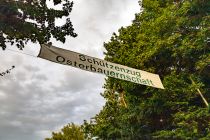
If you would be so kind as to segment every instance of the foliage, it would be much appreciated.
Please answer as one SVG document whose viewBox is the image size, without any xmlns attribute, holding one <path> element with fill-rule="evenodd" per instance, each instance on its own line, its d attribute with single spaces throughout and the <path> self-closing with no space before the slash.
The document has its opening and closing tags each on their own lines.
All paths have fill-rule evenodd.
<svg viewBox="0 0 210 140">
<path fill-rule="evenodd" d="M 97 137 L 99 139 L 123 139 L 127 140 L 132 139 L 150 140 L 153 139 L 157 140 L 170 139 L 178 140 L 197 139 L 205 140 L 209 139 L 210 121 L 210 116 L 208 110 L 197 92 L 199 88 L 208 101 L 210 101 L 210 94 L 207 94 L 209 89 L 210 77 L 209 65 L 210 59 L 210 21 L 210 0 L 187 0 L 179 1 L 170 0 L 166 1 L 142 0 L 140 3 L 142 7 L 142 12 L 137 15 L 131 26 L 119 29 L 119 34 L 114 33 L 110 41 L 104 44 L 106 51 L 106 60 L 150 72 L 159 74 L 162 80 L 165 90 L 157 89 L 140 85 L 133 83 L 111 78 L 108 78 L 105 85 L 106 91 L 102 95 L 107 101 L 103 109 L 90 122 L 85 121 L 83 128 L 87 138 Z M 124 92 L 127 106 L 122 106 L 119 101 L 120 93 Z M 196 83 L 192 83 L 191 78 Z"/>
<path fill-rule="evenodd" d="M 62 132 L 55 133 L 57 132 L 53 132 L 52 134 L 52 138 L 47 138 L 44 140 L 84 140 L 84 135 L 82 130 L 80 126 L 74 125 L 76 124 L 70 123 L 72 124 L 69 124 L 63 127 L 61 131 Z"/>
<path fill-rule="evenodd" d="M 63 1 L 59 0 L 53 0 L 54 5 L 62 4 L 62 10 L 56 10 L 48 7 L 45 0 L 1 0 L 0 3 L 0 47 L 5 50 L 6 46 L 6 43 L 16 44 L 19 49 L 23 49 L 25 45 L 28 41 L 37 42 L 41 44 L 45 43 L 50 41 L 51 37 L 54 37 L 55 39 L 64 43 L 65 41 L 65 36 L 69 35 L 76 38 L 77 34 L 73 32 L 74 30 L 71 22 L 69 17 L 68 17 L 72 9 L 73 3 L 66 0 Z M 66 18 L 65 25 L 60 26 L 55 25 L 55 20 L 59 18 L 65 18 Z"/>
<path fill-rule="evenodd" d="M 193 108 L 189 109 L 189 112 L 179 112 L 174 115 L 174 127 L 173 131 L 165 130 L 160 131 L 155 134 L 154 138 L 163 140 L 172 139 L 182 139 L 186 140 L 189 139 L 189 140 L 193 139 L 197 139 L 206 140 L 210 139 L 210 114 L 205 110 L 207 109 L 191 109 Z"/>
</svg>

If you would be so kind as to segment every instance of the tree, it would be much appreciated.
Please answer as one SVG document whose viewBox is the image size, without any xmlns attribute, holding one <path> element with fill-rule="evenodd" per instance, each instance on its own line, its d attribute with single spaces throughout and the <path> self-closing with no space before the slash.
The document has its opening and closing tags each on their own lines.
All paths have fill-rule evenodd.
<svg viewBox="0 0 210 140">
<path fill-rule="evenodd" d="M 52 138 L 47 138 L 44 140 L 84 140 L 84 135 L 82 130 L 80 126 L 78 126 L 73 123 L 69 124 L 65 126 L 63 127 L 65 128 L 62 128 L 61 132 L 55 133 L 57 132 L 53 132 L 52 134 Z"/>
<path fill-rule="evenodd" d="M 23 49 L 25 45 L 28 41 L 37 42 L 41 44 L 46 43 L 50 41 L 51 37 L 54 37 L 55 39 L 64 43 L 65 41 L 65 36 L 69 35 L 76 38 L 77 34 L 73 32 L 74 30 L 71 22 L 69 17 L 68 17 L 72 9 L 73 3 L 66 0 L 63 1 L 59 0 L 53 0 L 54 5 L 62 4 L 62 10 L 57 10 L 49 8 L 48 7 L 45 0 L 1 0 L 0 3 L 0 47 L 5 50 L 6 46 L 6 43 L 16 44 L 19 49 Z M 60 26 L 55 25 L 55 20 L 58 18 L 63 18 L 66 17 L 66 21 L 64 25 Z"/>
<path fill-rule="evenodd" d="M 153 139 L 157 140 L 172 139 L 176 140 L 197 139 L 209 139 L 210 127 L 210 115 L 206 106 L 197 92 L 199 88 L 207 100 L 210 101 L 210 95 L 208 95 L 210 74 L 209 68 L 210 54 L 210 42 L 209 38 L 210 34 L 210 2 L 207 0 L 191 0 L 177 1 L 171 0 L 165 1 L 141 0 L 142 12 L 136 15 L 132 25 L 125 28 L 119 29 L 119 34 L 114 33 L 110 41 L 104 44 L 106 51 L 106 60 L 153 73 L 159 74 L 163 82 L 165 89 L 157 89 L 140 85 L 134 83 L 108 78 L 105 85 L 106 92 L 103 95 L 107 101 L 102 110 L 89 122 L 84 123 L 85 132 L 87 136 L 94 137 L 101 139 L 137 139 L 148 140 Z M 127 107 L 120 105 L 118 99 L 114 95 L 118 97 L 123 90 L 124 95 Z M 109 94 L 110 91 L 115 94 Z"/>
</svg>

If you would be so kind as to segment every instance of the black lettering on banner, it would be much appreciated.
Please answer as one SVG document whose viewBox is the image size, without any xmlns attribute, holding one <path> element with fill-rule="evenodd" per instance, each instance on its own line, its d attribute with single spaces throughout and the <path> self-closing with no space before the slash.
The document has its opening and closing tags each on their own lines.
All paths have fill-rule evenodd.
<svg viewBox="0 0 210 140">
<path fill-rule="evenodd" d="M 121 72 L 126 72 L 125 71 L 125 69 L 124 68 L 120 68 Z M 122 71 L 122 70 L 123 70 L 124 71 Z"/>
<path fill-rule="evenodd" d="M 100 68 L 98 68 L 98 72 L 103 74 L 103 70 Z"/>
<path fill-rule="evenodd" d="M 132 73 L 128 73 L 131 71 L 127 69 L 127 73 L 130 74 Z"/>
<path fill-rule="evenodd" d="M 67 59 L 67 63 L 66 61 L 67 65 L 72 65 L 72 61 L 68 60 Z"/>
<path fill-rule="evenodd" d="M 91 71 L 92 71 L 96 72 L 96 68 L 91 65 L 90 66 Z"/>
<path fill-rule="evenodd" d="M 86 59 L 84 55 L 80 54 L 79 57 L 80 60 L 82 61 L 86 61 Z"/>
<path fill-rule="evenodd" d="M 150 86 L 150 84 L 154 86 L 153 82 L 151 81 L 153 80 L 148 80 L 147 78 L 147 80 L 149 84 Z"/>
<path fill-rule="evenodd" d="M 118 78 L 118 74 L 120 73 L 116 73 L 116 77 Z"/>
<path fill-rule="evenodd" d="M 136 72 L 136 75 L 140 77 L 141 77 L 141 76 L 140 72 Z"/>
<path fill-rule="evenodd" d="M 141 80 L 142 79 L 137 78 L 137 81 L 140 85 L 142 83 Z"/>
<path fill-rule="evenodd" d="M 74 66 L 77 67 L 77 63 L 78 62 L 74 61 Z"/>
<path fill-rule="evenodd" d="M 104 74 L 108 76 L 109 76 L 109 71 L 107 70 L 108 71 L 104 70 Z"/>
<path fill-rule="evenodd" d="M 120 74 L 120 78 L 123 79 L 125 80 L 126 78 L 124 74 Z M 122 77 L 123 77 L 124 78 L 122 78 Z"/>
<path fill-rule="evenodd" d="M 109 68 L 108 66 L 110 65 L 106 62 L 106 67 Z"/>
<path fill-rule="evenodd" d="M 128 75 L 126 75 L 127 80 L 130 81 L 131 81 L 131 77 Z"/>
<path fill-rule="evenodd" d="M 105 66 L 105 65 L 103 61 L 100 61 L 100 66 L 106 67 Z"/>
<path fill-rule="evenodd" d="M 56 62 L 57 61 L 61 63 L 65 62 L 65 58 L 61 56 L 57 56 L 56 58 Z"/>
<path fill-rule="evenodd" d="M 115 70 L 119 71 L 120 70 L 118 66 L 115 66 Z"/>
<path fill-rule="evenodd" d="M 93 58 L 93 63 L 99 65 L 99 62 L 94 59 Z"/>
<path fill-rule="evenodd" d="M 135 79 L 137 78 L 133 77 L 132 76 L 132 81 L 135 82 L 137 81 Z"/>
<path fill-rule="evenodd" d="M 110 69 L 113 69 L 113 65 L 110 64 L 109 67 L 110 65 Z"/>
<path fill-rule="evenodd" d="M 90 69 L 88 68 L 90 67 L 86 65 L 86 70 Z"/>
<path fill-rule="evenodd" d="M 130 81 L 136 83 L 142 84 L 145 85 L 154 86 L 153 81 L 148 79 L 141 79 L 141 72 L 125 68 L 119 66 L 115 66 L 114 64 L 101 61 L 98 60 L 93 58 L 94 59 L 89 58 L 84 55 L 80 54 L 79 57 L 80 61 L 86 61 L 93 64 L 88 65 L 82 64 L 75 61 L 73 61 L 69 60 L 62 56 L 56 56 L 56 61 L 60 63 L 65 63 L 68 65 L 69 65 L 80 68 L 81 69 L 85 69 L 89 71 L 101 73 L 106 75 L 109 76 L 117 78 L 124 80 Z M 116 70 L 114 71 L 105 70 L 102 68 L 97 68 L 94 64 L 105 67 L 109 68 L 111 70 Z M 0 76 L 4 76 L 6 74 L 11 72 L 8 70 L 5 72 L 0 73 Z M 120 72 L 115 72 L 115 71 L 119 71 Z"/>
<path fill-rule="evenodd" d="M 84 69 L 85 67 L 85 65 L 81 64 L 79 64 L 79 68 Z"/>
<path fill-rule="evenodd" d="M 110 73 L 111 78 L 112 77 L 116 76 L 115 75 L 115 74 L 112 70 Z"/>
<path fill-rule="evenodd" d="M 88 62 L 91 63 L 92 63 L 92 60 L 91 59 L 87 59 Z"/>
<path fill-rule="evenodd" d="M 147 85 L 148 85 L 146 80 L 144 79 L 142 79 L 142 84 Z"/>
<path fill-rule="evenodd" d="M 130 69 L 132 75 L 135 75 L 135 71 L 131 71 Z"/>
<path fill-rule="evenodd" d="M 135 71 L 134 71 L 127 69 L 127 73 L 129 74 L 136 75 Z"/>
</svg>

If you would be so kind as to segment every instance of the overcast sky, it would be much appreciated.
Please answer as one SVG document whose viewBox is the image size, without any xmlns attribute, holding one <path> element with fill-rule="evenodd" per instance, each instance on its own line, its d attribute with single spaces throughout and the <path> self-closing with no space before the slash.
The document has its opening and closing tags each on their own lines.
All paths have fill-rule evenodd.
<svg viewBox="0 0 210 140">
<path fill-rule="evenodd" d="M 0 77 L 0 140 L 43 140 L 47 137 L 50 137 L 52 131 L 58 130 L 68 123 L 73 122 L 80 125 L 85 119 L 88 120 L 101 110 L 105 102 L 100 95 L 103 90 L 102 86 L 103 86 L 105 76 L 54 63 L 38 58 L 12 52 L 8 50 L 4 51 L 0 51 L 1 58 L 0 63 L 0 73 L 10 68 L 15 64 L 15 69 L 11 70 L 11 73 L 4 77 Z M 108 42 L 113 32 L 117 32 L 120 27 L 130 25 L 135 13 L 139 12 L 138 0 L 75 0 L 73 10 L 70 16 L 76 32 L 79 36 L 76 38 L 68 38 L 65 44 L 57 42 L 53 42 L 53 45 L 74 51 L 103 59 L 103 53 L 105 50 L 103 47 L 103 42 Z M 40 46 L 33 44 L 27 45 L 22 52 L 37 56 Z M 15 50 L 15 47 L 8 47 L 11 49 Z"/>
</svg>

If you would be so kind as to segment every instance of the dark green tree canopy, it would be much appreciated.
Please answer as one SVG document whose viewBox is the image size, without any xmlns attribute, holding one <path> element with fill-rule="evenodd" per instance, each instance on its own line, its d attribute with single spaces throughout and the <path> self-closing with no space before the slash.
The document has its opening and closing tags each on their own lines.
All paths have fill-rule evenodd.
<svg viewBox="0 0 210 140">
<path fill-rule="evenodd" d="M 47 138 L 44 140 L 84 140 L 84 134 L 81 127 L 77 125 L 73 124 L 75 123 L 70 123 L 72 124 L 69 124 L 63 127 L 61 131 L 62 132 L 54 132 L 53 131 L 52 136 L 51 138 Z"/>
<path fill-rule="evenodd" d="M 19 49 L 24 48 L 24 45 L 29 41 L 41 43 L 45 43 L 49 42 L 50 38 L 53 37 L 58 41 L 65 42 L 65 37 L 69 35 L 76 38 L 77 34 L 74 31 L 70 18 L 68 17 L 72 9 L 73 3 L 67 0 L 53 0 L 54 5 L 62 4 L 62 10 L 56 10 L 48 7 L 45 0 L 1 0 L 0 3 L 0 45 L 4 50 L 6 47 L 6 43 L 16 44 Z M 66 21 L 64 25 L 60 26 L 55 26 L 55 19 L 65 17 L 66 17 Z"/>
<path fill-rule="evenodd" d="M 108 78 L 105 85 L 106 90 L 103 96 L 107 101 L 103 109 L 88 123 L 86 120 L 84 127 L 87 137 L 97 137 L 100 139 L 153 140 L 166 140 L 170 139 L 179 140 L 185 140 L 196 139 L 206 140 L 210 139 L 210 114 L 207 107 L 198 93 L 198 89 L 202 92 L 208 102 L 210 102 L 209 85 L 210 81 L 210 71 L 209 67 L 210 57 L 210 0 L 142 0 L 140 4 L 142 8 L 142 12 L 137 14 L 133 24 L 125 28 L 119 29 L 119 34 L 114 33 L 110 41 L 104 44 L 106 51 L 106 60 L 150 72 L 160 74 L 165 89 L 163 90 L 153 88 L 135 84 L 130 82 Z M 124 97 L 127 106 L 123 106 L 120 102 L 123 89 Z"/>
</svg>

